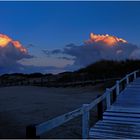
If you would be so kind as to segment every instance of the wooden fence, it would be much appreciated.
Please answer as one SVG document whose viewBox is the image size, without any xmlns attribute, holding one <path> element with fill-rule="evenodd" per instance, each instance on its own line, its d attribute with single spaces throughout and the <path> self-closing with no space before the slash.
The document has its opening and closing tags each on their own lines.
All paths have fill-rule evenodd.
<svg viewBox="0 0 140 140">
<path fill-rule="evenodd" d="M 97 98 L 92 102 L 89 104 L 83 104 L 82 107 L 57 117 L 51 120 L 44 122 L 40 124 L 30 125 L 26 127 L 26 138 L 40 138 L 41 134 L 42 134 L 69 121 L 81 115 L 82 115 L 82 138 L 86 139 L 87 137 L 88 139 L 89 132 L 90 127 L 89 129 L 90 118 L 89 120 L 90 110 L 93 109 L 96 105 L 97 107 L 98 115 L 98 119 L 102 119 L 104 110 L 103 109 L 103 101 L 106 101 L 106 109 L 109 109 L 112 103 L 116 100 L 117 96 L 121 93 L 128 84 L 134 80 L 139 76 L 139 71 L 135 71 L 131 73 L 130 73 L 120 80 L 117 80 L 115 85 L 113 87 L 109 88 L 106 89 L 105 93 Z"/>
</svg>

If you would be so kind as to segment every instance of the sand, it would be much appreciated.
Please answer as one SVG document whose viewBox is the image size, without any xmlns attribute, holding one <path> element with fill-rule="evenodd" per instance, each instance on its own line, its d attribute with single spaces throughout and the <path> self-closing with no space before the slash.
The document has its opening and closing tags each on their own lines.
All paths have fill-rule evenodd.
<svg viewBox="0 0 140 140">
<path fill-rule="evenodd" d="M 85 87 L 65 88 L 54 88 L 40 87 L 24 86 L 4 87 L 0 88 L 0 138 L 25 138 L 26 133 L 25 135 L 26 126 L 30 124 L 37 124 L 48 120 L 73 110 L 79 107 L 84 103 L 89 103 L 94 100 L 97 96 L 98 95 L 103 93 L 103 92 L 100 87 L 102 85 L 99 85 L 94 87 L 90 86 Z M 78 121 L 78 119 L 71 122 L 51 131 L 41 137 L 52 138 L 80 138 L 81 136 L 81 130 L 80 117 Z"/>
</svg>

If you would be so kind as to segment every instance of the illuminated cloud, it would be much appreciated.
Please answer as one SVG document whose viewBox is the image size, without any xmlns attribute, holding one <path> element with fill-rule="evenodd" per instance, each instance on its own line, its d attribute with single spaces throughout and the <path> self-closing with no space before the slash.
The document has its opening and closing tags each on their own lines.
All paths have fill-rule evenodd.
<svg viewBox="0 0 140 140">
<path fill-rule="evenodd" d="M 18 61 L 24 58 L 31 58 L 33 57 L 29 55 L 26 48 L 25 48 L 21 45 L 19 41 L 15 41 L 6 35 L 0 34 L 0 68 L 3 69 L 19 69 L 21 65 L 20 66 L 20 62 L 19 64 Z"/>
<path fill-rule="evenodd" d="M 66 71 L 70 70 L 71 71 L 98 61 L 101 60 L 115 60 L 136 59 L 140 59 L 140 48 L 137 46 L 133 44 L 129 43 L 125 40 L 114 36 L 108 35 L 98 35 L 91 33 L 90 35 L 90 39 L 86 41 L 81 45 L 70 44 L 65 46 L 63 49 L 55 49 L 51 51 L 46 50 L 42 50 L 44 54 L 45 54 L 49 57 L 53 57 L 57 58 L 57 60 L 61 59 L 65 60 L 71 63 L 67 63 L 66 67 L 61 68 L 54 66 L 50 66 L 29 65 L 23 64 L 22 65 L 21 60 L 26 60 L 28 64 L 29 62 L 28 58 L 33 58 L 34 57 L 30 55 L 25 47 L 23 47 L 19 41 L 15 41 L 6 35 L 0 34 L 0 73 L 25 72 L 25 73 L 36 72 L 44 72 L 42 73 L 51 72 L 55 73 L 59 72 Z"/>
<path fill-rule="evenodd" d="M 27 61 L 28 63 L 30 57 L 31 58 L 35 58 L 35 55 L 34 57 L 29 54 L 28 53 L 27 49 L 23 46 L 22 45 L 19 41 L 16 41 L 6 35 L 0 34 L 0 74 L 7 73 L 31 73 L 35 72 L 50 73 L 56 73 L 61 72 L 63 71 L 63 67 L 62 69 L 54 66 L 46 66 L 30 65 L 22 64 L 21 61 L 23 59 Z M 35 46 L 31 44 L 30 43 L 28 47 L 33 47 Z M 57 51 L 53 52 L 56 53 Z M 25 58 L 27 59 L 24 59 Z M 32 59 L 31 60 L 32 62 Z"/>
<path fill-rule="evenodd" d="M 115 36 L 107 35 L 109 34 L 103 35 L 97 35 L 93 33 L 90 34 L 90 39 L 87 41 L 84 42 L 88 44 L 96 43 L 100 43 L 100 42 L 109 46 L 113 46 L 117 44 L 118 43 L 127 43 L 127 41 L 121 38 L 119 38 Z"/>
<path fill-rule="evenodd" d="M 71 62 L 70 57 L 74 62 L 72 66 L 76 67 L 77 65 L 77 68 L 89 65 L 90 64 L 100 60 L 120 60 L 131 59 L 135 59 L 140 58 L 140 50 L 137 46 L 127 42 L 126 40 L 113 36 L 106 34 L 108 35 L 97 35 L 93 33 L 90 34 L 90 39 L 84 42 L 82 45 L 78 46 L 74 44 L 70 44 L 65 47 L 62 49 L 58 49 L 50 51 L 45 50 L 47 51 L 46 55 L 52 56 L 59 55 L 63 55 L 66 57 L 60 57 L 64 59 L 70 58 L 69 59 Z"/>
</svg>

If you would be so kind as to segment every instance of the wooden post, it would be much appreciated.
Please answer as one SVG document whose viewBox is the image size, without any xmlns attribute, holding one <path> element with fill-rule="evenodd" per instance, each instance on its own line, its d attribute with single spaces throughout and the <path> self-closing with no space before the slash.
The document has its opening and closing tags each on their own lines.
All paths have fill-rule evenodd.
<svg viewBox="0 0 140 140">
<path fill-rule="evenodd" d="M 116 95 L 118 96 L 120 92 L 119 80 L 117 80 L 116 83 Z"/>
<path fill-rule="evenodd" d="M 126 83 L 128 86 L 129 82 L 129 77 L 130 76 L 126 75 Z"/>
<path fill-rule="evenodd" d="M 136 70 L 134 73 L 134 81 L 136 78 Z"/>
<path fill-rule="evenodd" d="M 89 136 L 89 111 L 88 106 L 90 105 L 86 104 L 83 104 L 83 109 L 82 122 L 82 137 L 83 139 L 87 139 Z"/>
<path fill-rule="evenodd" d="M 106 94 L 107 92 L 106 101 L 107 109 L 109 109 L 111 105 L 110 94 L 110 89 L 106 88 Z"/>
<path fill-rule="evenodd" d="M 97 105 L 98 117 L 99 120 L 102 120 L 103 118 L 103 101 L 100 101 Z M 98 97 L 99 97 L 99 96 L 98 95 Z"/>
<path fill-rule="evenodd" d="M 26 138 L 29 139 L 36 139 L 40 138 L 40 137 L 36 135 L 36 129 L 35 125 L 30 125 L 26 127 Z"/>
</svg>

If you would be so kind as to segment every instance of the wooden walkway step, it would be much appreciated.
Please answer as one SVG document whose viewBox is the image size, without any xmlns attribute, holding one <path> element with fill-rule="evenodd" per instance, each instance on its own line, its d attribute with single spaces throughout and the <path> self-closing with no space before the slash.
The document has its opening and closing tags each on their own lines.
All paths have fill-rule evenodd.
<svg viewBox="0 0 140 140">
<path fill-rule="evenodd" d="M 127 139 L 139 139 L 140 137 L 140 78 L 138 78 L 124 89 L 124 90 L 117 98 L 116 102 L 114 103 L 113 104 L 110 109 L 106 110 L 103 114 L 103 119 L 97 122 L 94 126 L 90 128 L 89 135 L 90 138 L 97 139 L 95 138 L 104 139 Z"/>
</svg>

